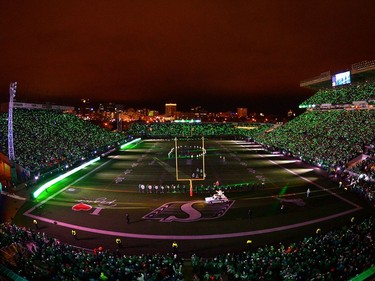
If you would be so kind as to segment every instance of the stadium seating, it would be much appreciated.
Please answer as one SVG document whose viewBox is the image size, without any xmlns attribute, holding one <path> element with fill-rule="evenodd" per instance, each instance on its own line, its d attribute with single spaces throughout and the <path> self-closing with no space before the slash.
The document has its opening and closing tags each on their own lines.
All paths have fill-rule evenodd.
<svg viewBox="0 0 375 281">
<path fill-rule="evenodd" d="M 364 83 L 356 83 L 346 86 L 319 90 L 316 94 L 309 98 L 305 101 L 301 103 L 300 107 L 307 107 L 310 105 L 333 104 L 350 104 L 354 101 L 373 101 L 375 98 L 375 82 L 366 82 Z"/>
<path fill-rule="evenodd" d="M 286 151 L 292 155 L 312 164 L 328 169 L 332 165 L 338 165 L 347 162 L 363 152 L 364 146 L 374 142 L 374 138 L 375 124 L 370 120 L 375 120 L 375 110 L 332 110 L 328 111 L 308 111 L 282 126 L 269 133 L 256 137 L 257 141 L 271 148 Z"/>
<path fill-rule="evenodd" d="M 195 255 L 192 256 L 192 260 L 193 270 L 199 280 L 220 280 L 224 276 L 229 280 L 347 280 L 374 265 L 375 255 L 374 239 L 375 219 L 372 217 L 358 224 L 352 224 L 341 229 L 323 234 L 319 232 L 313 237 L 307 237 L 300 241 L 286 245 L 281 244 L 275 245 L 268 245 L 255 249 L 249 249 L 241 253 L 229 253 L 207 259 L 200 258 Z"/>
<path fill-rule="evenodd" d="M 25 180 L 32 177 L 46 172 L 67 164 L 72 165 L 83 160 L 89 159 L 122 143 L 126 140 L 125 135 L 117 133 L 109 132 L 99 127 L 81 119 L 72 114 L 64 114 L 58 111 L 46 110 L 37 110 L 15 109 L 13 113 L 13 134 L 14 140 L 15 162 L 21 166 L 24 170 L 24 175 Z M 0 143 L 1 151 L 8 156 L 8 144 L 7 134 L 0 134 Z M 3 113 L 0 117 L 0 132 L 7 132 L 7 114 Z"/>
<path fill-rule="evenodd" d="M 240 253 L 229 253 L 210 258 L 203 258 L 193 254 L 191 261 L 195 280 L 238 280 L 347 280 L 374 265 L 375 255 L 374 240 L 375 218 L 371 217 L 361 222 L 357 223 L 352 222 L 341 229 L 323 234 L 317 231 L 317 235 L 286 245 L 280 243 L 276 245 L 266 245 L 255 249 L 249 248 Z M 0 259 L 19 275 L 31 280 L 78 280 L 100 280 L 102 274 L 110 280 L 184 280 L 183 273 L 183 259 L 172 253 L 163 255 L 159 254 L 150 255 L 144 254 L 133 256 L 121 255 L 98 248 L 91 253 L 60 242 L 56 239 L 49 237 L 43 233 L 34 232 L 29 229 L 3 223 L 0 227 Z M 8 260 L 12 254 L 4 250 L 10 248 L 17 249 L 17 259 Z"/>
<path fill-rule="evenodd" d="M 133 123 L 128 132 L 131 135 L 136 137 L 151 138 L 189 137 L 203 137 L 221 138 L 250 137 L 261 133 L 271 128 L 274 124 L 266 124 L 232 123 L 153 123 L 149 124 L 143 123 Z"/>
<path fill-rule="evenodd" d="M 130 256 L 117 253 L 112 253 L 99 246 L 90 253 L 82 249 L 79 249 L 67 244 L 61 243 L 56 239 L 48 237 L 45 233 L 33 232 L 29 229 L 3 223 L 0 227 L 0 260 L 20 276 L 24 277 L 28 280 L 49 280 L 53 281 L 64 280 L 158 280 L 183 280 L 182 271 L 182 259 L 175 255 L 161 255 L 157 254 L 151 255 L 146 254 Z M 18 258 L 9 261 L 9 257 L 13 254 L 3 251 L 10 248 L 15 249 L 15 254 Z"/>
</svg>

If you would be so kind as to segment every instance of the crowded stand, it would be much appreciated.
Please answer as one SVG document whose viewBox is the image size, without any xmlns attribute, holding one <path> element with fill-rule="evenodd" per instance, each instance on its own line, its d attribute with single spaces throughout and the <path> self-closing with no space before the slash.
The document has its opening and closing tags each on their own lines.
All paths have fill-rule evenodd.
<svg viewBox="0 0 375 281">
<path fill-rule="evenodd" d="M 374 179 L 375 177 L 375 156 L 371 156 L 373 157 L 368 157 L 365 159 L 359 162 L 349 170 L 357 174 L 358 175 L 362 175 L 366 177 Z"/>
<path fill-rule="evenodd" d="M 319 90 L 316 94 L 309 98 L 305 101 L 301 103 L 300 107 L 308 107 L 312 105 L 333 104 L 331 105 L 344 104 L 352 104 L 353 101 L 365 101 L 370 102 L 375 100 L 375 82 L 363 82 L 361 83 L 354 83 L 347 86 L 324 89 Z"/>
<path fill-rule="evenodd" d="M 375 255 L 375 220 L 373 216 L 361 222 L 345 226 L 341 229 L 322 234 L 321 230 L 317 229 L 317 236 L 307 237 L 300 241 L 286 245 L 282 244 L 268 245 L 255 249 L 249 248 L 241 253 L 229 253 L 210 258 L 203 258 L 193 255 L 192 260 L 193 271 L 197 280 L 223 280 L 224 276 L 228 280 L 348 280 L 374 265 Z"/>
<path fill-rule="evenodd" d="M 26 180 L 32 177 L 68 164 L 73 165 L 78 162 L 92 158 L 108 150 L 113 147 L 117 147 L 120 143 L 124 143 L 126 139 L 124 135 L 107 131 L 99 127 L 81 119 L 72 114 L 65 114 L 57 111 L 49 110 L 38 110 L 14 109 L 13 116 L 15 162 L 22 167 L 24 172 L 22 176 Z M 1 151 L 7 155 L 8 148 L 7 144 L 8 140 L 6 134 L 1 134 L 0 139 Z M 2 113 L 0 120 L 0 131 L 7 132 L 8 121 L 6 113 Z"/>
<path fill-rule="evenodd" d="M 374 144 L 375 121 L 375 110 L 331 110 L 329 111 L 308 111 L 287 123 L 266 134 L 260 135 L 254 139 L 271 149 L 282 150 L 290 155 L 312 164 L 328 170 L 331 165 L 339 165 L 346 162 L 363 153 L 365 145 Z"/>
<path fill-rule="evenodd" d="M 242 124 L 226 123 L 149 123 L 151 124 L 143 123 L 133 123 L 127 133 L 136 137 L 149 138 L 161 138 L 184 137 L 203 137 L 222 138 L 251 137 L 260 134 L 269 129 L 274 125 L 272 124 L 251 124 L 251 126 L 247 123 Z"/>
<path fill-rule="evenodd" d="M 111 253 L 100 246 L 91 252 L 63 243 L 56 239 L 49 237 L 44 233 L 38 232 L 34 232 L 30 229 L 8 224 L 2 224 L 0 227 L 1 236 L 0 237 L 0 260 L 20 276 L 22 276 L 28 280 L 49 280 L 53 281 L 64 280 L 85 280 L 89 281 L 104 280 L 118 280 L 141 281 L 150 280 L 183 281 L 182 268 L 183 260 L 173 253 L 164 255 L 158 254 L 125 255 L 120 253 L 120 250 L 115 253 Z"/>
<path fill-rule="evenodd" d="M 375 130 L 375 110 L 332 110 L 328 111 L 307 111 L 298 117 L 287 123 L 266 134 L 258 135 L 255 139 L 262 144 L 269 150 L 282 151 L 285 155 L 300 159 L 305 162 L 322 168 L 337 180 L 342 181 L 345 186 L 365 199 L 375 206 L 374 196 L 375 188 L 375 179 L 370 171 L 367 176 L 361 177 L 359 175 L 349 171 L 347 165 L 350 160 L 366 152 L 366 147 L 374 146 L 375 142 L 375 138 L 374 134 Z"/>
<path fill-rule="evenodd" d="M 357 223 L 353 217 L 350 224 L 339 230 L 330 231 L 324 234 L 318 228 L 314 237 L 306 237 L 300 241 L 285 245 L 281 243 L 273 245 L 266 245 L 253 249 L 249 243 L 242 253 L 229 253 L 210 258 L 203 258 L 193 254 L 191 261 L 195 280 L 242 280 L 347 280 L 373 266 L 375 258 L 375 218 L 371 217 Z M 42 233 L 14 225 L 2 224 L 0 228 L 1 234 L 0 238 L 1 260 L 5 264 L 20 276 L 33 280 L 179 280 L 183 280 L 184 261 L 177 253 L 163 254 L 124 255 L 117 251 L 112 253 L 99 246 L 91 252 L 86 251 L 61 242 Z"/>
</svg>

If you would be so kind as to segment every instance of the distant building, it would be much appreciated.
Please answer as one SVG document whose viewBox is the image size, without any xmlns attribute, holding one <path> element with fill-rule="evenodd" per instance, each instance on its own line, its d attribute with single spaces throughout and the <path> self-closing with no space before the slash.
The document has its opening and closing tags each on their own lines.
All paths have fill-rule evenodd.
<svg viewBox="0 0 375 281">
<path fill-rule="evenodd" d="M 166 103 L 165 106 L 165 116 L 168 117 L 174 116 L 174 115 L 177 110 L 177 104 L 173 103 Z"/>
<path fill-rule="evenodd" d="M 159 115 L 159 112 L 156 110 L 149 110 L 148 112 L 148 116 L 151 117 L 155 117 Z"/>
<path fill-rule="evenodd" d="M 238 118 L 247 117 L 248 115 L 247 108 L 237 108 L 237 116 Z"/>
<path fill-rule="evenodd" d="M 77 107 L 78 114 L 83 115 L 91 113 L 93 110 L 90 100 L 91 99 L 81 98 L 78 108 Z"/>
<path fill-rule="evenodd" d="M 205 110 L 202 106 L 198 106 L 190 109 L 191 117 L 191 118 L 203 120 L 201 121 L 207 121 L 207 117 L 208 113 L 206 109 Z"/>
</svg>

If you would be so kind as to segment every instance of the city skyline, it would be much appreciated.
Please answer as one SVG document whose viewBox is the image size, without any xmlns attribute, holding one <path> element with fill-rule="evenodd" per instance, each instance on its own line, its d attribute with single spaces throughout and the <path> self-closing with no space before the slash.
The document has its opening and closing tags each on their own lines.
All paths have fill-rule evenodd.
<svg viewBox="0 0 375 281">
<path fill-rule="evenodd" d="M 4 2 L 0 4 L 0 26 L 2 74 L 0 78 L 1 102 L 7 102 L 9 82 L 18 81 L 16 100 L 28 102 L 49 102 L 72 105 L 84 97 L 96 102 L 113 102 L 123 104 L 127 107 L 145 107 L 154 108 L 162 111 L 166 102 L 177 103 L 182 111 L 200 105 L 210 111 L 225 111 L 243 107 L 253 111 L 279 114 L 298 109 L 298 105 L 315 92 L 299 87 L 299 82 L 330 70 L 332 74 L 350 69 L 351 65 L 361 61 L 374 59 L 373 49 L 375 38 L 368 31 L 375 23 L 372 13 L 375 3 L 367 1 L 341 1 L 336 0 L 313 3 L 290 1 L 263 1 L 257 4 L 246 1 L 228 2 L 175 1 L 151 2 L 114 1 L 110 4 L 100 1 L 81 2 L 66 1 L 57 3 L 43 2 Z"/>
</svg>

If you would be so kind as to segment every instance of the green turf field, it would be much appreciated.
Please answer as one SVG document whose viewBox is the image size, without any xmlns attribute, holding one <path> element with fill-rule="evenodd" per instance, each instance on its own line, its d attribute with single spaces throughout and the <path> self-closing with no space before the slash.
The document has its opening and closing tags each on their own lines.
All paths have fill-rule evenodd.
<svg viewBox="0 0 375 281">
<path fill-rule="evenodd" d="M 116 249 L 115 238 L 120 236 L 125 247 L 120 250 L 129 254 L 169 252 L 173 241 L 178 241 L 181 253 L 186 256 L 196 253 L 209 256 L 219 253 L 244 250 L 246 239 L 252 239 L 255 246 L 273 243 L 294 241 L 303 237 L 314 235 L 317 228 L 327 231 L 348 223 L 352 217 L 365 217 L 372 210 L 367 210 L 366 204 L 328 179 L 323 172 L 298 161 L 264 151 L 258 145 L 243 141 L 205 139 L 202 150 L 202 140 L 177 140 L 181 148 L 176 159 L 175 140 L 144 140 L 134 147 L 109 156 L 80 171 L 49 188 L 31 204 L 26 204 L 17 220 L 26 225 L 33 219 L 38 219 L 42 230 L 68 243 L 91 249 L 103 244 L 107 249 Z M 215 189 L 223 189 L 229 201 L 225 203 L 208 205 L 204 200 L 215 193 Z M 189 180 L 176 181 L 176 175 L 181 179 L 191 179 L 194 175 L 192 197 L 189 191 Z M 77 229 L 79 240 L 74 240 L 70 234 L 72 228 Z M 126 220 L 126 214 L 130 215 L 130 224 Z M 250 208 L 253 213 L 250 219 L 248 214 Z M 203 181 L 201 170 L 206 174 Z M 307 188 L 311 193 L 307 199 Z M 165 192 L 160 192 L 163 185 Z M 148 191 L 149 184 L 153 188 Z M 284 204 L 284 212 L 280 209 Z"/>
</svg>

